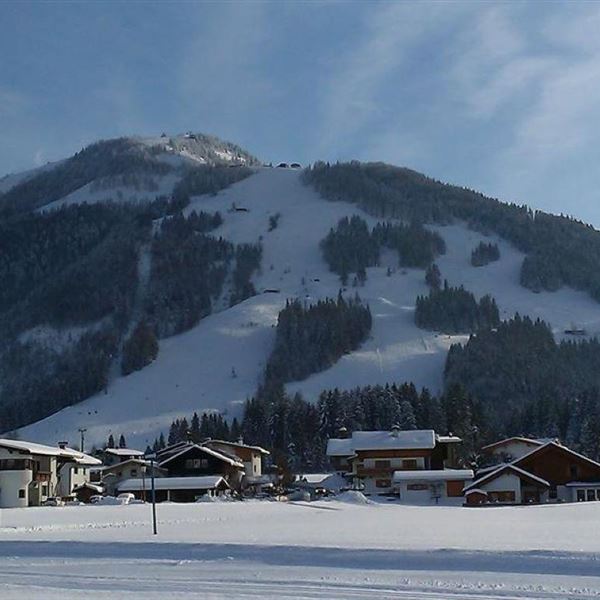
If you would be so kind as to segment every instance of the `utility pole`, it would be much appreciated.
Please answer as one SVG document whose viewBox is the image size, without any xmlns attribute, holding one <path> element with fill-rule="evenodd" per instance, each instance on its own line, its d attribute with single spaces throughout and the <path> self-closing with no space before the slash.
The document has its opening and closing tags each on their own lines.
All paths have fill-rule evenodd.
<svg viewBox="0 0 600 600">
<path fill-rule="evenodd" d="M 84 436 L 87 431 L 87 428 L 79 428 L 78 430 L 80 434 L 80 451 L 83 452 L 84 452 Z"/>
</svg>

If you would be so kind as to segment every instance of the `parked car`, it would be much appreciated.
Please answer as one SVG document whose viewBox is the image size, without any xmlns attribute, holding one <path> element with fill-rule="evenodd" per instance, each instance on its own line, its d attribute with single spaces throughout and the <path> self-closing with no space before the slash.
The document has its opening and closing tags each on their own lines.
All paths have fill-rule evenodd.
<svg viewBox="0 0 600 600">
<path fill-rule="evenodd" d="M 290 164 L 291 168 L 296 169 L 300 169 L 302 164 L 295 162 Z"/>
<path fill-rule="evenodd" d="M 288 164 L 284 162 L 282 162 L 277 165 L 278 168 L 288 168 Z"/>
<path fill-rule="evenodd" d="M 64 505 L 64 502 L 58 497 L 49 497 L 44 501 L 42 502 L 42 506 L 60 506 Z"/>
<path fill-rule="evenodd" d="M 118 500 L 123 504 L 128 504 L 135 500 L 135 498 L 134 494 L 130 493 L 122 493 L 118 494 L 117 499 Z"/>
</svg>

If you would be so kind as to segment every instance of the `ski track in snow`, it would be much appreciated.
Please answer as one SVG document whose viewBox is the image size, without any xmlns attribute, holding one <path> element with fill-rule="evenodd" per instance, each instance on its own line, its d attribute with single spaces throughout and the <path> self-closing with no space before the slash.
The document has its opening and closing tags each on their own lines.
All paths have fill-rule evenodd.
<svg viewBox="0 0 600 600">
<path fill-rule="evenodd" d="M 302 504 L 250 501 L 242 503 L 164 504 L 158 505 L 158 536 L 151 536 L 149 505 L 10 509 L 2 511 L 0 526 L 0 597 L 4 600 L 28 598 L 75 599 L 87 593 L 99 598 L 154 599 L 171 598 L 399 598 L 465 600 L 600 598 L 600 548 L 596 528 L 589 526 L 600 517 L 600 504 L 590 503 L 565 505 L 477 509 L 457 507 L 408 506 L 386 503 L 359 506 L 333 501 Z"/>
<path fill-rule="evenodd" d="M 300 182 L 300 171 L 266 168 L 214 196 L 196 197 L 186 210 L 220 211 L 225 223 L 213 233 L 237 243 L 256 243 L 261 236 L 264 250 L 261 272 L 253 279 L 259 294 L 234 307 L 214 313 L 188 332 L 161 341 L 158 359 L 142 371 L 112 381 L 106 391 L 21 430 L 22 437 L 53 444 L 59 439 L 76 439 L 77 428 L 86 426 L 89 445 L 103 443 L 109 434 L 125 434 L 130 445 L 143 448 L 167 429 L 172 420 L 199 411 L 219 410 L 229 417 L 240 416 L 244 401 L 254 393 L 272 347 L 277 316 L 287 299 L 297 297 L 309 302 L 336 296 L 340 287 L 339 276 L 329 272 L 320 252 L 319 243 L 340 218 L 358 213 L 372 225 L 379 221 L 346 202 L 328 202 Z M 385 251 L 380 268 L 369 268 L 365 287 L 347 287 L 348 294 L 357 291 L 370 306 L 374 319 L 370 338 L 358 350 L 341 358 L 332 368 L 287 386 L 290 392 L 301 391 L 308 399 L 315 399 L 322 389 L 337 387 L 344 389 L 370 384 L 412 381 L 437 393 L 441 387 L 443 367 L 449 345 L 467 340 L 467 336 L 451 336 L 422 331 L 413 324 L 415 296 L 427 293 L 423 270 L 397 268 L 389 278 L 386 274 L 387 266 L 397 267 L 396 253 Z M 457 224 L 445 227 L 434 227 L 446 240 L 447 253 L 437 260 L 444 278 L 454 285 L 462 284 L 479 297 L 489 292 L 497 300 L 503 319 L 518 313 L 548 320 L 558 338 L 574 319 L 591 334 L 600 333 L 600 305 L 584 293 L 569 289 L 535 294 L 519 285 L 519 273 L 523 255 L 497 236 L 486 237 Z M 480 240 L 497 242 L 502 259 L 485 267 L 475 268 L 470 265 L 470 252 Z M 269 233 L 268 219 L 280 212 L 279 226 Z M 267 288 L 278 289 L 280 293 L 259 293 Z M 233 204 L 250 212 L 230 211 Z M 233 367 L 238 377 L 230 377 Z"/>
</svg>

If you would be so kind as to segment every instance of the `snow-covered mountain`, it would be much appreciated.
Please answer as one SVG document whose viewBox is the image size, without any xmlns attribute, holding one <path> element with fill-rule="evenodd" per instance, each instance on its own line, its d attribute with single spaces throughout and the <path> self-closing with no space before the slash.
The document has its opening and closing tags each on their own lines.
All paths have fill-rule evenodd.
<svg viewBox="0 0 600 600">
<path fill-rule="evenodd" d="M 169 195 L 181 176 L 180 163 L 243 164 L 254 167 L 254 174 L 213 195 L 195 196 L 184 211 L 220 212 L 224 222 L 209 234 L 236 243 L 263 243 L 262 267 L 252 278 L 258 294 L 230 308 L 224 300 L 215 302 L 212 313 L 187 332 L 161 340 L 157 359 L 144 369 L 123 377 L 113 371 L 106 390 L 20 430 L 22 437 L 48 443 L 76 438 L 77 428 L 86 427 L 88 443 L 102 444 L 110 433 L 126 435 L 129 444 L 145 448 L 173 419 L 204 411 L 219 411 L 229 417 L 240 416 L 244 401 L 255 392 L 273 345 L 278 313 L 289 299 L 299 298 L 307 303 L 338 295 L 340 280 L 324 261 L 318 244 L 343 216 L 359 215 L 372 226 L 379 220 L 350 203 L 328 201 L 302 182 L 300 169 L 259 167 L 258 161 L 237 147 L 200 136 L 181 136 L 140 139 L 134 143 L 148 150 L 153 159 L 178 167 L 167 172 L 129 180 L 125 178 L 94 180 L 43 206 L 44 210 L 64 204 L 100 202 L 104 200 L 150 200 L 161 194 Z M 398 268 L 396 254 L 384 254 L 380 266 L 369 268 L 364 288 L 348 288 L 348 293 L 358 292 L 371 308 L 373 325 L 370 337 L 358 350 L 342 357 L 333 367 L 287 386 L 289 391 L 301 391 L 307 399 L 315 399 L 322 389 L 337 387 L 345 389 L 368 384 L 411 381 L 434 391 L 441 390 L 445 357 L 450 345 L 467 338 L 419 330 L 414 323 L 415 297 L 427 293 L 423 270 Z M 451 225 L 430 227 L 442 234 L 448 251 L 436 261 L 450 285 L 463 285 L 478 297 L 491 293 L 505 318 L 517 312 L 547 321 L 559 339 L 574 320 L 590 334 L 600 333 L 600 305 L 586 293 L 565 287 L 555 292 L 533 293 L 518 283 L 524 255 L 498 236 L 485 236 L 458 222 Z M 470 265 L 471 250 L 481 241 L 498 243 L 502 259 L 477 269 Z M 49 344 L 65 344 L 78 335 L 76 328 L 64 330 L 43 326 L 25 333 Z M 270 227 L 270 218 L 278 215 L 277 228 Z"/>
</svg>

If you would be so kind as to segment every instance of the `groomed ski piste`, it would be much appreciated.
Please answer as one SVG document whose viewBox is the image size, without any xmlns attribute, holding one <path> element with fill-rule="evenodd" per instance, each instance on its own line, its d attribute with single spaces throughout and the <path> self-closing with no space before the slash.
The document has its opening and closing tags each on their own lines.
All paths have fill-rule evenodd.
<svg viewBox="0 0 600 600">
<path fill-rule="evenodd" d="M 74 600 L 82 597 L 131 600 L 135 599 L 316 598 L 322 599 L 395 598 L 458 600 L 600 598 L 600 543 L 598 535 L 600 503 L 512 507 L 471 508 L 438 506 L 404 506 L 386 502 L 365 504 L 334 500 L 309 503 L 288 503 L 257 501 L 157 505 L 158 535 L 152 535 L 150 504 L 106 506 L 96 505 L 0 510 L 0 597 L 4 600 Z"/>
<path fill-rule="evenodd" d="M 328 202 L 302 183 L 299 169 L 260 168 L 250 177 L 213 196 L 195 197 L 186 211 L 219 211 L 225 220 L 220 228 L 211 233 L 237 243 L 262 241 L 263 247 L 262 269 L 252 279 L 259 294 L 231 308 L 224 302 L 215 306 L 215 312 L 189 331 L 160 341 L 159 358 L 141 371 L 112 380 L 105 392 L 20 430 L 21 437 L 44 443 L 78 439 L 77 429 L 87 428 L 87 445 L 104 444 L 109 434 L 125 434 L 129 445 L 144 449 L 177 418 L 205 411 L 220 411 L 228 417 L 241 416 L 244 402 L 255 392 L 273 345 L 277 316 L 287 299 L 299 298 L 307 303 L 338 295 L 341 285 L 338 275 L 329 271 L 318 244 L 342 217 L 358 214 L 373 225 L 379 221 L 348 202 Z M 301 391 L 307 399 L 316 399 L 322 390 L 332 388 L 348 389 L 358 386 L 410 381 L 436 392 L 441 388 L 445 357 L 451 344 L 465 341 L 467 336 L 451 336 L 420 330 L 414 324 L 415 297 L 427 293 L 423 270 L 398 268 L 397 254 L 388 251 L 379 267 L 367 269 L 368 278 L 364 287 L 347 286 L 345 294 L 359 294 L 370 306 L 374 319 L 370 338 L 356 351 L 341 358 L 333 367 L 287 386 L 290 392 Z M 502 239 L 486 237 L 460 224 L 436 228 L 446 241 L 447 253 L 437 259 L 443 277 L 452 285 L 463 285 L 478 297 L 489 293 L 496 299 L 503 319 L 518 313 L 549 322 L 558 338 L 575 323 L 592 335 L 600 334 L 600 306 L 585 293 L 566 288 L 553 292 L 533 293 L 519 285 L 519 275 L 523 254 Z M 471 250 L 481 241 L 498 243 L 501 260 L 477 269 L 470 264 Z M 277 228 L 269 232 L 269 216 L 280 215 Z M 51 331 L 43 333 L 52 339 Z"/>
</svg>

